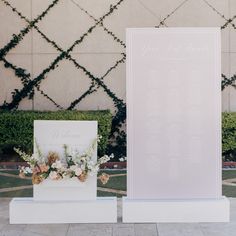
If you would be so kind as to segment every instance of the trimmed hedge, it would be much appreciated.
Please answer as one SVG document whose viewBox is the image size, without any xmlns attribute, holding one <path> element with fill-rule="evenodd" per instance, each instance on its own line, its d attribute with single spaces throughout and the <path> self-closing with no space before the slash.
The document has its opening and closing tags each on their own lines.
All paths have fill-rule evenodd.
<svg viewBox="0 0 236 236">
<path fill-rule="evenodd" d="M 236 161 L 236 112 L 232 113 L 223 113 L 222 116 L 222 154 L 225 161 Z"/>
<path fill-rule="evenodd" d="M 11 152 L 14 146 L 20 147 L 28 152 L 32 152 L 33 142 L 33 120 L 97 120 L 98 122 L 98 132 L 102 137 L 101 141 L 98 145 L 98 156 L 104 155 L 106 150 L 109 136 L 111 131 L 112 115 L 107 109 L 106 111 L 58 111 L 54 112 L 50 111 L 46 112 L 32 111 L 15 111 L 11 112 L 7 111 L 0 111 L 0 153 L 7 149 L 7 152 Z M 236 161 L 236 112 L 232 113 L 222 113 L 222 155 L 225 160 Z"/>
<path fill-rule="evenodd" d="M 112 115 L 109 110 L 104 111 L 54 111 L 56 112 L 49 111 L 45 112 L 35 111 L 11 111 L 13 112 L 5 111 L 0 111 L 0 152 L 11 152 L 14 146 L 20 147 L 26 151 L 32 153 L 33 147 L 33 121 L 36 120 L 98 120 L 98 134 L 102 136 L 101 142 L 98 145 L 98 156 L 105 154 L 109 136 L 111 131 Z"/>
</svg>

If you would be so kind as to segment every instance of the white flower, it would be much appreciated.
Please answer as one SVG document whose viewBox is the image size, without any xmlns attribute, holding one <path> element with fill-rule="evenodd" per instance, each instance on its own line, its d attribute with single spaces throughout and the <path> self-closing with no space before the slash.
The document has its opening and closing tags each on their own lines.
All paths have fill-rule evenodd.
<svg viewBox="0 0 236 236">
<path fill-rule="evenodd" d="M 59 160 L 58 160 L 52 164 L 52 168 L 61 169 L 63 168 L 63 163 Z"/>
<path fill-rule="evenodd" d="M 75 175 L 78 176 L 79 176 L 83 173 L 82 172 L 81 168 L 77 168 L 75 171 Z"/>
<path fill-rule="evenodd" d="M 95 165 L 94 161 L 90 160 L 91 161 L 88 161 L 87 165 L 88 169 L 93 169 L 94 165 Z"/>
<path fill-rule="evenodd" d="M 100 136 L 99 134 L 97 137 L 97 142 L 100 142 L 102 138 L 101 134 Z"/>
<path fill-rule="evenodd" d="M 42 161 L 38 155 L 34 153 L 33 155 L 32 153 L 31 159 L 37 161 L 38 162 Z"/>
<path fill-rule="evenodd" d="M 72 165 L 71 167 L 70 165 L 70 170 L 75 171 L 75 170 L 77 167 L 77 165 Z"/>
<path fill-rule="evenodd" d="M 81 175 L 82 171 L 82 169 L 77 165 L 72 165 L 71 167 L 70 165 L 70 170 L 74 171 L 76 176 L 77 176 Z"/>
<path fill-rule="evenodd" d="M 123 158 L 119 158 L 120 162 L 124 162 L 125 159 Z"/>
<path fill-rule="evenodd" d="M 99 164 L 97 163 L 93 163 L 95 162 L 91 161 L 89 162 L 87 168 L 88 166 L 89 173 L 91 176 L 98 172 L 99 168 Z"/>
<path fill-rule="evenodd" d="M 80 161 L 80 154 L 77 150 L 72 156 L 72 158 L 73 162 L 77 162 Z"/>
<path fill-rule="evenodd" d="M 95 165 L 92 170 L 94 172 L 98 172 L 99 168 L 99 165 Z"/>
<path fill-rule="evenodd" d="M 114 154 L 113 153 L 110 155 L 110 159 L 113 159 L 114 158 Z"/>
<path fill-rule="evenodd" d="M 94 176 L 95 172 L 93 171 L 89 171 L 88 174 L 90 176 Z"/>
<path fill-rule="evenodd" d="M 24 169 L 24 173 L 27 174 L 31 174 L 32 173 L 32 169 L 29 167 L 27 167 Z"/>
<path fill-rule="evenodd" d="M 56 171 L 51 171 L 49 175 L 49 178 L 53 180 L 57 179 L 58 176 Z"/>
<path fill-rule="evenodd" d="M 69 179 L 70 177 L 65 171 L 62 175 L 62 178 L 65 179 Z"/>
<path fill-rule="evenodd" d="M 32 174 L 32 169 L 29 167 L 22 166 L 20 169 L 20 171 L 24 173 L 25 174 Z"/>
<path fill-rule="evenodd" d="M 111 158 L 107 155 L 102 156 L 99 160 L 100 164 L 102 164 L 108 162 L 110 159 Z"/>
<path fill-rule="evenodd" d="M 83 170 L 85 170 L 85 165 L 83 164 L 79 167 Z"/>
</svg>

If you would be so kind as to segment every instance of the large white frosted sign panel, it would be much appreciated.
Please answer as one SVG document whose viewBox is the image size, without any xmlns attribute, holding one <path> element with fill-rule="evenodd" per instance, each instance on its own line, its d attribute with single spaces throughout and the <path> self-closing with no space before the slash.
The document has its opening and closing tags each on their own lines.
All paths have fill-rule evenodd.
<svg viewBox="0 0 236 236">
<path fill-rule="evenodd" d="M 221 118 L 220 60 L 220 30 L 216 28 L 179 28 L 157 29 L 127 29 L 127 93 L 128 115 L 128 198 L 141 199 L 216 198 L 221 196 Z"/>
</svg>

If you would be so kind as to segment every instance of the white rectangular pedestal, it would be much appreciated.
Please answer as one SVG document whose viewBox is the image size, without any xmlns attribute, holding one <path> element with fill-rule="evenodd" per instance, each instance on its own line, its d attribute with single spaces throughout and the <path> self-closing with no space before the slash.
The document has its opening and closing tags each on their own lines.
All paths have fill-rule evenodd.
<svg viewBox="0 0 236 236">
<path fill-rule="evenodd" d="M 206 199 L 198 200 L 200 199 L 184 200 L 132 200 L 125 197 L 123 199 L 123 222 L 127 223 L 156 222 L 228 222 L 229 220 L 230 204 L 228 199 L 224 197 L 218 200 L 212 199 Z"/>
<path fill-rule="evenodd" d="M 117 222 L 117 202 L 116 197 L 108 197 L 104 198 L 100 197 L 95 200 L 73 201 L 34 201 L 33 198 L 14 198 L 10 203 L 10 208 L 9 212 L 10 224 L 37 224 L 60 223 L 113 223 Z"/>
<path fill-rule="evenodd" d="M 84 182 L 79 181 L 77 178 L 73 178 L 60 180 L 53 180 L 47 179 L 45 180 L 41 183 L 33 186 L 33 192 L 34 200 L 39 201 L 69 201 L 92 200 L 96 200 L 97 196 L 97 176 L 95 175 L 93 176 L 89 176 L 87 180 Z"/>
</svg>

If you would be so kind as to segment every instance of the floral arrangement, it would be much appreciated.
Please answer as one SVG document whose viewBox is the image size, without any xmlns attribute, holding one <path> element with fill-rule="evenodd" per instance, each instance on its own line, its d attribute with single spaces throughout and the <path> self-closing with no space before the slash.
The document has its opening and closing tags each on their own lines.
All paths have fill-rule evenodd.
<svg viewBox="0 0 236 236">
<path fill-rule="evenodd" d="M 39 184 L 46 179 L 57 180 L 75 178 L 82 182 L 85 182 L 88 176 L 91 175 L 97 174 L 101 164 L 108 162 L 111 158 L 115 157 L 113 155 L 109 156 L 105 155 L 96 161 L 92 160 L 92 157 L 94 153 L 97 141 L 98 143 L 100 137 L 96 138 L 85 152 L 81 153 L 76 150 L 69 151 L 68 145 L 63 145 L 64 152 L 64 156 L 62 159 L 56 152 L 50 151 L 45 157 L 42 153 L 39 146 L 35 139 L 36 151 L 33 155 L 29 155 L 22 151 L 18 148 L 13 148 L 19 156 L 29 164 L 29 168 L 24 166 L 20 168 L 19 176 L 23 178 L 27 176 L 32 174 L 32 184 Z M 107 183 L 109 179 L 109 174 L 103 173 L 98 177 L 103 184 Z"/>
</svg>

